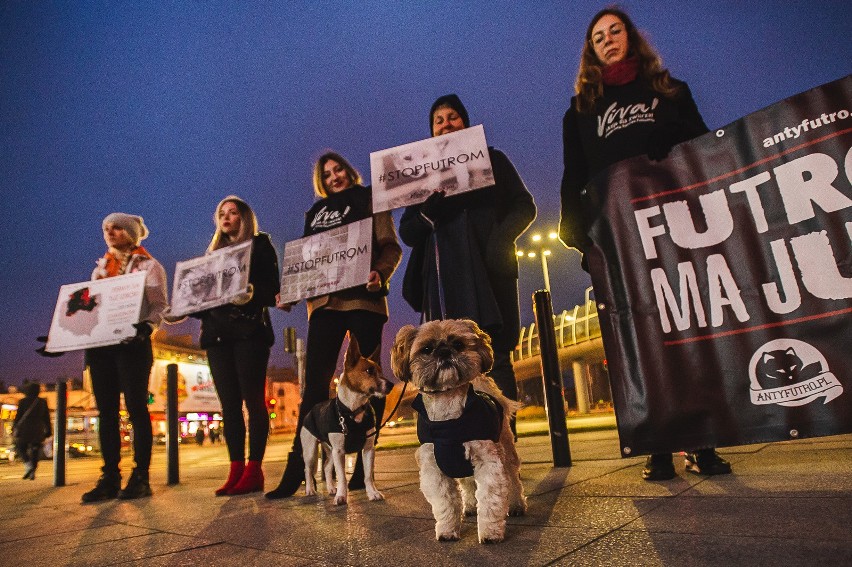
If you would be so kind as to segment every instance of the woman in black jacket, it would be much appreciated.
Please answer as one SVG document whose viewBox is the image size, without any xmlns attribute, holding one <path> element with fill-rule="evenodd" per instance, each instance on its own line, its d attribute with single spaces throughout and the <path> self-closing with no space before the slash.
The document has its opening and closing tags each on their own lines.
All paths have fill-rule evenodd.
<svg viewBox="0 0 852 567">
<path fill-rule="evenodd" d="M 517 399 L 517 385 L 509 356 L 519 340 L 520 324 L 518 289 L 518 268 L 515 241 L 535 219 L 536 209 L 533 198 L 507 156 L 499 150 L 488 147 L 495 181 L 495 185 L 446 197 L 442 191 L 434 192 L 424 203 L 406 208 L 400 220 L 400 238 L 412 248 L 403 283 L 403 296 L 425 321 L 450 318 L 471 318 L 491 336 L 494 353 L 494 364 L 491 375 L 507 398 Z M 437 98 L 430 111 L 430 131 L 433 137 L 463 129 L 470 125 L 467 110 L 457 96 L 452 94 Z"/>
<path fill-rule="evenodd" d="M 663 159 L 674 145 L 698 136 L 708 131 L 686 84 L 671 77 L 654 50 L 645 40 L 625 12 L 608 8 L 597 13 L 588 27 L 576 84 L 576 93 L 563 119 L 564 171 L 561 187 L 561 213 L 559 236 L 566 245 L 585 252 L 588 244 L 588 224 L 582 213 L 581 191 L 590 179 L 610 165 L 633 156 L 645 154 L 653 160 Z M 731 467 L 712 447 L 686 454 L 686 467 L 688 471 L 709 475 L 730 473 Z M 675 476 L 671 453 L 649 456 L 642 474 L 646 480 L 668 480 Z M 588 268 L 584 257 L 582 266 Z"/>
<path fill-rule="evenodd" d="M 35 473 L 44 441 L 50 435 L 51 423 L 47 401 L 39 397 L 40 387 L 39 383 L 25 383 L 22 389 L 26 396 L 20 400 L 13 423 L 13 434 L 16 452 L 22 459 L 25 465 L 25 472 L 23 479 L 35 480 Z"/>
<path fill-rule="evenodd" d="M 274 336 L 267 307 L 274 306 L 279 288 L 279 274 L 277 256 L 268 234 L 259 232 L 255 214 L 246 202 L 235 196 L 228 196 L 218 204 L 214 218 L 217 229 L 208 248 L 209 252 L 249 240 L 253 241 L 249 272 L 249 291 L 233 302 L 198 314 L 202 321 L 200 343 L 206 350 L 214 384 L 222 406 L 224 434 L 231 464 L 227 482 L 214 492 L 217 496 L 245 494 L 264 490 L 262 464 L 269 432 L 269 419 L 265 405 L 266 369 Z M 248 463 L 245 459 L 246 425 L 243 415 L 244 404 L 248 415 Z"/>
</svg>

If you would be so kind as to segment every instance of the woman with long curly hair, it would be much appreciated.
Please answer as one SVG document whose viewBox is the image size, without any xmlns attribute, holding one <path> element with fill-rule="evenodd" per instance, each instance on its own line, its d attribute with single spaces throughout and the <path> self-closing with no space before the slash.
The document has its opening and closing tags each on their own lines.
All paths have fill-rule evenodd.
<svg viewBox="0 0 852 567">
<path fill-rule="evenodd" d="M 645 154 L 652 160 L 663 160 L 674 145 L 708 132 L 686 83 L 673 78 L 663 66 L 658 54 L 637 29 L 627 14 L 617 8 L 607 8 L 594 15 L 587 29 L 575 88 L 576 92 L 563 119 L 564 173 L 561 186 L 561 213 L 559 237 L 567 245 L 585 253 L 588 245 L 588 221 L 582 214 L 581 192 L 590 179 L 610 165 L 628 158 Z M 707 475 L 730 473 L 731 467 L 712 447 L 686 454 L 686 470 Z M 646 480 L 668 480 L 675 476 L 672 454 L 657 454 L 649 457 L 642 474 Z M 587 270 L 585 256 L 582 265 Z"/>
</svg>

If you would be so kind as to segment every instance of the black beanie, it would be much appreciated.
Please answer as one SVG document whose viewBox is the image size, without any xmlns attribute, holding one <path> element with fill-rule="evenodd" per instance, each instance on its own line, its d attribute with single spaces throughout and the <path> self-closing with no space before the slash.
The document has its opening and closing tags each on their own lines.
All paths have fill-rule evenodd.
<svg viewBox="0 0 852 567">
<path fill-rule="evenodd" d="M 448 94 L 438 98 L 433 104 L 430 110 L 429 120 L 430 122 L 429 127 L 430 135 L 432 135 L 432 126 L 434 115 L 437 109 L 443 106 L 448 106 L 457 112 L 463 121 L 466 128 L 470 126 L 468 113 L 465 107 L 462 103 L 459 97 L 455 94 Z"/>
</svg>

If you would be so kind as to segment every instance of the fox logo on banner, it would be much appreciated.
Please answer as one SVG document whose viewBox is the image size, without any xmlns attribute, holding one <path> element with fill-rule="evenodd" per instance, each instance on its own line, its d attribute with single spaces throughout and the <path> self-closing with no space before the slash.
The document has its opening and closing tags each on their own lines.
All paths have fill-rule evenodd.
<svg viewBox="0 0 852 567">
<path fill-rule="evenodd" d="M 667 159 L 655 164 L 643 156 L 617 163 L 587 185 L 584 209 L 591 222 L 588 259 L 596 294 L 624 456 L 852 432 L 852 317 L 852 75 L 793 97 L 674 148 Z"/>
</svg>

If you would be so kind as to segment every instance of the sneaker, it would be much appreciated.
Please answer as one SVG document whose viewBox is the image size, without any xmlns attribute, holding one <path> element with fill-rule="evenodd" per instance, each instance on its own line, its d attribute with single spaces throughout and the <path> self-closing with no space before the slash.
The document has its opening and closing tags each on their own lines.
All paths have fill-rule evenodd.
<svg viewBox="0 0 852 567">
<path fill-rule="evenodd" d="M 732 470 L 730 463 L 721 457 L 713 448 L 685 454 L 685 466 L 687 471 L 697 474 L 706 475 L 710 476 L 715 475 L 730 474 Z"/>
<path fill-rule="evenodd" d="M 659 481 L 672 479 L 676 476 L 671 454 L 655 454 L 649 456 L 646 461 L 642 474 L 643 479 L 650 481 Z"/>
<path fill-rule="evenodd" d="M 120 489 L 120 483 L 121 479 L 120 475 L 116 476 L 108 475 L 103 474 L 98 480 L 95 487 L 91 490 L 83 494 L 81 499 L 83 503 L 89 503 L 110 500 L 117 497 Z"/>
<path fill-rule="evenodd" d="M 150 486 L 147 472 L 141 472 L 136 469 L 134 469 L 125 488 L 118 493 L 117 497 L 124 500 L 141 498 L 151 496 L 152 492 Z"/>
</svg>

